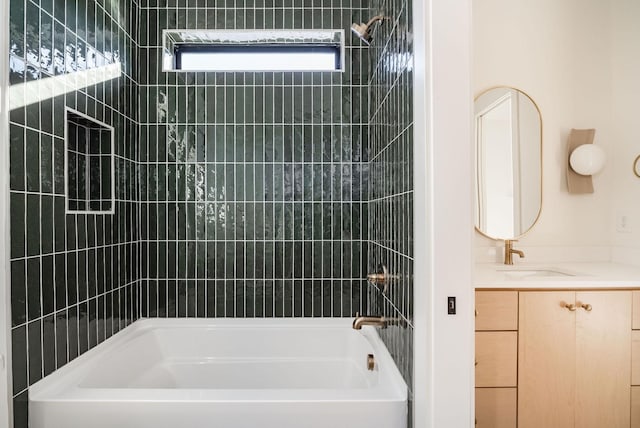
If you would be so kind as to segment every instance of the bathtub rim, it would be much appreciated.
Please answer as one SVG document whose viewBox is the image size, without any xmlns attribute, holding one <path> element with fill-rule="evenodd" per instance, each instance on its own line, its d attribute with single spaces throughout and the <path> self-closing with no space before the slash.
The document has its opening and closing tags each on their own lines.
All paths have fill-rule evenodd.
<svg viewBox="0 0 640 428">
<path fill-rule="evenodd" d="M 187 329 L 194 328 L 209 328 L 244 329 L 254 327 L 308 329 L 312 328 L 347 329 L 351 330 L 352 318 L 148 318 L 141 318 L 47 376 L 30 387 L 29 404 L 61 402 L 86 402 L 113 401 L 132 402 L 147 401 L 188 402 L 303 402 L 344 401 L 359 402 L 364 401 L 391 402 L 406 402 L 408 398 L 408 388 L 388 350 L 374 327 L 366 326 L 356 333 L 364 335 L 367 341 L 373 346 L 377 360 L 384 365 L 385 369 L 381 374 L 382 379 L 377 387 L 351 390 L 339 389 L 242 389 L 142 388 L 112 388 L 80 387 L 79 384 L 86 375 L 87 371 L 94 369 L 104 355 L 103 351 L 110 352 L 149 331 L 158 328 Z M 291 398 L 294 390 L 295 397 Z"/>
</svg>

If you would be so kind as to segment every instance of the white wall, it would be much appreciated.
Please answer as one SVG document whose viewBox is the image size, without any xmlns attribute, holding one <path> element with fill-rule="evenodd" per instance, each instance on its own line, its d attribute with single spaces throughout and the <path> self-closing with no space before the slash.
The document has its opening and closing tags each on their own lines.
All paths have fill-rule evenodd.
<svg viewBox="0 0 640 428">
<path fill-rule="evenodd" d="M 472 428 L 474 421 L 473 401 L 474 355 L 473 317 L 474 297 L 471 274 L 472 260 L 472 195 L 471 82 L 471 0 L 413 0 L 415 62 L 414 75 L 415 124 L 414 163 L 415 184 L 414 201 L 415 237 L 414 290 L 414 428 Z M 457 315 L 447 315 L 447 296 L 457 297 Z"/>
<path fill-rule="evenodd" d="M 594 179 L 595 193 L 590 195 L 571 195 L 567 193 L 565 173 L 567 136 L 571 128 L 597 128 L 595 140 L 611 157 L 617 140 L 613 131 L 612 108 L 610 2 L 601 0 L 484 0 L 473 2 L 474 50 L 473 89 L 476 94 L 491 86 L 502 85 L 512 86 L 522 90 L 531 96 L 540 108 L 543 122 L 543 209 L 538 224 L 520 241 L 520 247 L 564 247 L 568 246 L 593 247 L 599 248 L 598 257 L 608 257 L 611 240 L 611 207 L 613 200 L 612 188 L 614 169 L 610 165 Z M 494 242 L 476 234 L 476 247 L 495 246 Z M 630 5 L 638 0 L 626 0 Z"/>
<path fill-rule="evenodd" d="M 638 105 L 640 97 L 640 3 L 636 0 L 614 0 L 612 4 L 611 24 L 612 80 L 613 129 L 612 138 L 616 144 L 612 161 L 613 179 L 613 209 L 611 214 L 610 229 L 615 247 L 613 259 L 640 264 L 640 179 L 632 173 L 632 162 L 640 153 L 640 109 Z M 631 233 L 622 233 L 617 230 L 616 223 L 617 217 L 626 215 Z"/>
</svg>

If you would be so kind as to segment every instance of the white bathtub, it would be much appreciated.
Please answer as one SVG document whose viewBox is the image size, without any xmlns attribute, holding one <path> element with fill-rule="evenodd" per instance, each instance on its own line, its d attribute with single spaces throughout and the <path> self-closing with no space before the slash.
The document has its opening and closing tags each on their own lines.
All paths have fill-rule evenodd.
<svg viewBox="0 0 640 428">
<path fill-rule="evenodd" d="M 407 424 L 407 386 L 373 327 L 366 327 L 359 331 L 351 329 L 351 319 L 149 319 L 140 320 L 34 385 L 29 390 L 30 428 L 360 428 L 405 428 Z M 367 354 L 374 354 L 375 368 L 371 372 L 367 367 Z"/>
</svg>

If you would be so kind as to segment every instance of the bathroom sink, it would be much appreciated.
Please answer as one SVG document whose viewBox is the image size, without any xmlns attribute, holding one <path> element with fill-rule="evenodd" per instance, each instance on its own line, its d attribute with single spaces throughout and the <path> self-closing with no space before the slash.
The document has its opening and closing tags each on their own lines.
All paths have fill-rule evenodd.
<svg viewBox="0 0 640 428">
<path fill-rule="evenodd" d="M 538 269 L 526 268 L 520 269 L 500 269 L 497 271 L 504 273 L 507 277 L 516 279 L 521 278 L 547 278 L 560 277 L 575 276 L 575 274 L 551 268 L 542 268 Z"/>
</svg>

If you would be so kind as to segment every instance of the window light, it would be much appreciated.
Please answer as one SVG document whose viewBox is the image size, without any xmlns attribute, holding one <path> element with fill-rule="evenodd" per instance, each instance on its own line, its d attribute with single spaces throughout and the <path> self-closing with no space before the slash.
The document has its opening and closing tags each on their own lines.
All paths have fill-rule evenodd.
<svg viewBox="0 0 640 428">
<path fill-rule="evenodd" d="M 199 46 L 187 45 L 176 49 L 174 58 L 176 62 L 175 69 L 185 71 L 333 71 L 341 69 L 340 58 L 340 50 L 336 47 L 305 47 L 293 45 L 289 46 L 235 46 L 231 47 L 211 46 Z"/>
<path fill-rule="evenodd" d="M 163 67 L 164 71 L 226 71 L 230 72 L 247 71 L 344 71 L 344 30 L 338 30 L 165 30 L 163 37 L 164 42 Z"/>
</svg>

